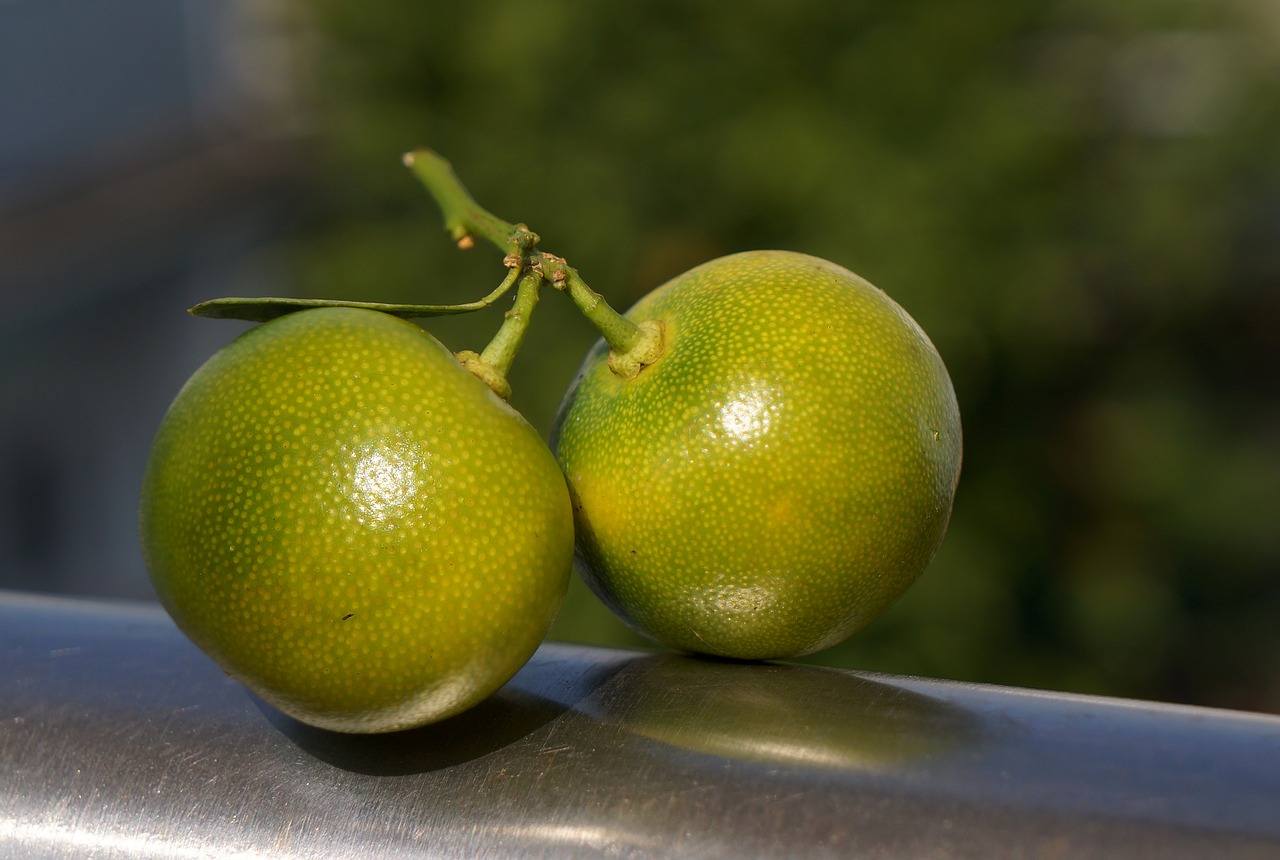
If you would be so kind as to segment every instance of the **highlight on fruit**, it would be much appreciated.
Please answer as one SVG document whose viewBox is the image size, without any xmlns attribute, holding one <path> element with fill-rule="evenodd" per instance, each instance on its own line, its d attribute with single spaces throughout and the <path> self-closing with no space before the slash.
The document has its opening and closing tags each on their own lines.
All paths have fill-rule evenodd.
<svg viewBox="0 0 1280 860">
<path fill-rule="evenodd" d="M 460 249 L 484 241 L 499 248 L 506 271 L 499 285 L 471 303 L 401 304 L 286 298 L 220 298 L 198 304 L 192 314 L 260 323 L 215 355 L 182 387 L 158 429 L 141 495 L 141 540 L 156 592 L 180 628 L 230 674 L 271 705 L 312 726 L 347 732 L 391 732 L 463 713 L 501 687 L 534 653 L 555 618 L 572 566 L 608 607 L 639 632 L 671 648 L 749 660 L 793 657 L 829 647 L 862 629 L 897 599 L 928 566 L 946 531 L 962 460 L 960 413 L 945 365 L 925 333 L 887 294 L 841 266 L 793 251 L 751 251 L 710 261 L 659 287 L 623 315 L 525 225 L 503 221 L 478 205 L 439 154 L 416 149 L 404 161 L 441 208 L 445 229 Z M 545 286 L 566 295 L 601 336 L 566 393 L 548 446 L 511 406 L 509 376 Z M 510 302 L 489 344 L 454 354 L 410 320 L 483 311 Z"/>
<path fill-rule="evenodd" d="M 557 465 L 536 431 L 424 330 L 394 316 L 365 309 L 332 307 L 285 315 L 250 330 L 206 362 L 181 389 L 162 422 L 150 456 L 142 493 L 141 528 L 144 555 L 158 596 L 180 628 L 230 674 L 276 708 L 316 727 L 349 732 L 383 732 L 411 728 L 458 714 L 495 692 L 529 659 L 545 637 L 569 582 L 572 554 L 572 518 L 568 493 Z"/>
<path fill-rule="evenodd" d="M 961 465 L 961 431 L 956 397 L 942 361 L 921 328 L 883 292 L 842 267 L 795 252 L 763 251 L 737 254 L 708 262 L 654 290 L 626 314 L 636 324 L 662 322 L 666 340 L 661 358 L 633 379 L 617 374 L 602 343 L 588 355 L 557 416 L 552 443 L 573 495 L 579 571 L 597 595 L 631 626 L 659 642 L 680 649 L 742 659 L 792 658 L 835 645 L 867 625 L 906 590 L 930 562 L 946 531 Z"/>
</svg>

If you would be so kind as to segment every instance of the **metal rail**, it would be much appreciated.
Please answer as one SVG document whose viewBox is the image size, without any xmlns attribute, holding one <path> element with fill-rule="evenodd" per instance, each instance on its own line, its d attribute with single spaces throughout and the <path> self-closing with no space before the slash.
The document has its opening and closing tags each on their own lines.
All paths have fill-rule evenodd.
<svg viewBox="0 0 1280 860">
<path fill-rule="evenodd" d="M 396 735 L 349 737 L 307 728 L 262 705 L 190 645 L 158 608 L 0 593 L 0 857 L 308 858 L 664 856 L 763 857 L 1280 857 L 1280 717 L 782 665 L 749 665 L 547 644 L 505 689 L 472 711 L 435 726 Z"/>
</svg>

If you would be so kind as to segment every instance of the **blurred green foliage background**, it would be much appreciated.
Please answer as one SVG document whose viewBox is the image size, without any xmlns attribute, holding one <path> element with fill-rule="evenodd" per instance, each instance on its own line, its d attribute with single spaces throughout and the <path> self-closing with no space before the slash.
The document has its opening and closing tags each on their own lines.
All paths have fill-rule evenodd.
<svg viewBox="0 0 1280 860">
<path fill-rule="evenodd" d="M 402 152 L 425 144 L 447 155 L 480 202 L 505 219 L 527 222 L 619 308 L 692 265 L 738 249 L 773 247 L 806 251 L 850 267 L 885 289 L 928 330 L 952 372 L 966 427 L 965 465 L 948 540 L 930 569 L 902 601 L 860 636 L 813 659 L 827 664 L 1010 684 L 1280 711 L 1280 348 L 1280 8 L 1268 0 L 923 0 L 917 3 L 788 1 L 591 3 L 544 0 L 466 4 L 322 0 L 305 4 L 318 30 L 309 98 L 317 148 L 308 216 L 288 247 L 301 295 L 408 301 L 463 301 L 483 295 L 502 278 L 501 254 L 485 246 L 462 254 L 442 234 L 438 210 L 399 163 Z M 593 334 L 565 299 L 548 290 L 512 378 L 515 404 L 543 433 Z M 633 645 L 639 641 L 577 583 L 552 635 L 566 640 Z M 495 312 L 426 324 L 453 349 L 482 347 L 500 320 Z"/>
</svg>

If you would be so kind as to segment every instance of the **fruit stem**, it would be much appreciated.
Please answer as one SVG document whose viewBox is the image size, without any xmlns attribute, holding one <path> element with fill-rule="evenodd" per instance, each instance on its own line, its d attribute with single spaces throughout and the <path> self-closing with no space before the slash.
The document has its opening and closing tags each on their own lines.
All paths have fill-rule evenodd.
<svg viewBox="0 0 1280 860">
<path fill-rule="evenodd" d="M 461 249 L 467 249 L 474 246 L 474 237 L 485 239 L 506 252 L 521 257 L 536 247 L 539 237 L 522 224 L 512 224 L 501 219 L 486 210 L 477 203 L 454 173 L 449 162 L 434 151 L 425 148 L 411 151 L 402 158 L 405 164 L 423 184 L 441 208 L 446 230 Z"/>
<path fill-rule="evenodd" d="M 467 352 L 467 361 L 493 368 L 500 383 L 505 384 L 505 375 L 524 336 L 528 316 L 537 300 L 538 287 L 544 278 L 569 297 L 610 346 L 610 367 L 625 378 L 631 379 L 660 356 L 664 345 L 662 324 L 657 322 L 633 323 L 614 310 L 600 294 L 591 289 L 564 259 L 536 248 L 541 238 L 525 225 L 506 222 L 481 207 L 461 183 L 447 160 L 425 147 L 405 154 L 404 161 L 441 207 L 447 232 L 462 249 L 473 247 L 475 237 L 483 238 L 506 252 L 505 265 L 522 274 L 515 307 L 504 324 L 482 355 Z"/>
<path fill-rule="evenodd" d="M 457 353 L 456 357 L 463 367 L 485 382 L 498 396 L 505 400 L 511 396 L 511 389 L 507 377 L 516 355 L 524 340 L 534 309 L 538 303 L 543 276 L 535 270 L 529 268 L 520 278 L 515 302 L 512 308 L 505 313 L 503 324 L 482 353 L 467 350 Z M 509 278 L 519 273 L 513 268 Z"/>
<path fill-rule="evenodd" d="M 613 350 L 623 352 L 630 350 L 641 336 L 641 332 L 636 325 L 619 314 L 604 300 L 603 296 L 589 287 L 576 270 L 568 268 L 563 285 L 557 284 L 570 298 L 586 318 L 600 333 Z"/>
<path fill-rule="evenodd" d="M 528 271 L 521 277 L 513 307 L 506 313 L 503 324 L 481 354 L 481 358 L 504 376 L 508 373 L 516 355 L 523 342 L 534 309 L 538 303 L 542 278 L 536 272 Z"/>
<path fill-rule="evenodd" d="M 567 293 L 571 299 L 587 319 L 601 334 L 610 347 L 609 367 L 617 374 L 631 380 L 642 370 L 660 357 L 664 347 L 664 328 L 659 321 L 647 321 L 638 325 L 622 316 L 609 305 L 600 294 L 591 289 L 581 278 L 576 270 L 566 266 L 566 276 L 558 282 L 553 276 L 553 284 Z"/>
</svg>

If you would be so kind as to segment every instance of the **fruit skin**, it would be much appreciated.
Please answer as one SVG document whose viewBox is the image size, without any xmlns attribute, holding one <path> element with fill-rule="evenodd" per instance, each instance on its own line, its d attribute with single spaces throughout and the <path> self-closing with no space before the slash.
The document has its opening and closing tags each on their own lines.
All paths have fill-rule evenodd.
<svg viewBox="0 0 1280 860">
<path fill-rule="evenodd" d="M 474 705 L 505 683 L 540 645 L 564 595 L 572 562 L 572 513 L 563 477 L 548 448 L 521 416 L 458 364 L 446 348 L 416 325 L 366 310 L 320 309 L 291 314 L 251 329 L 200 367 L 176 397 L 157 432 L 140 500 L 143 550 L 157 594 L 180 628 L 221 666 L 275 707 L 313 726 L 349 732 L 392 732 L 442 719 Z"/>
<path fill-rule="evenodd" d="M 601 599 L 638 631 L 675 648 L 743 659 L 794 657 L 834 645 L 865 626 L 904 592 L 930 562 L 944 536 L 960 471 L 962 442 L 959 412 L 949 377 L 932 343 L 914 321 L 883 292 L 847 270 L 817 258 L 783 251 L 757 251 L 712 260 L 654 290 L 625 315 L 632 321 L 662 320 L 666 342 L 662 357 L 630 381 L 609 371 L 607 345 L 599 342 L 588 355 L 560 409 L 552 443 L 569 482 L 575 510 L 578 570 Z"/>
</svg>

